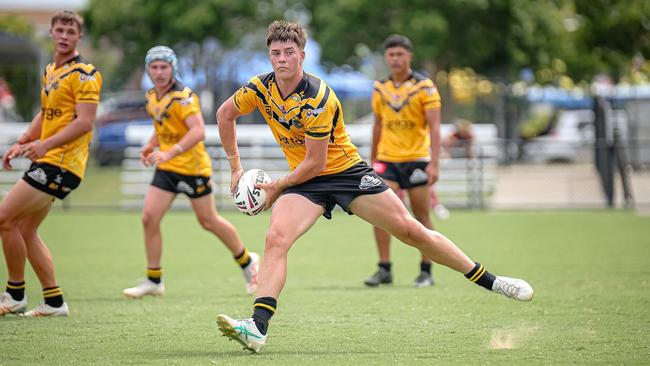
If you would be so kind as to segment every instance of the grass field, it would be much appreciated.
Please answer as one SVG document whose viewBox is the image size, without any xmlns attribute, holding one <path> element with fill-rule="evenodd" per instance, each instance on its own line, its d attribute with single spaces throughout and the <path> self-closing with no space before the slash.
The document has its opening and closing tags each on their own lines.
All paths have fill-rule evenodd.
<svg viewBox="0 0 650 366">
<path fill-rule="evenodd" d="M 438 226 L 476 260 L 482 261 L 493 273 L 526 277 L 536 290 L 532 303 L 518 303 L 469 284 L 462 276 L 441 267 L 435 268 L 436 287 L 418 290 L 410 287 L 417 270 L 418 254 L 406 246 L 394 244 L 394 286 L 367 290 L 361 281 L 374 270 L 376 259 L 370 227 L 359 219 L 338 213 L 331 222 L 322 219 L 292 249 L 289 260 L 289 278 L 272 323 L 268 346 L 260 355 L 250 355 L 218 334 L 214 316 L 221 312 L 242 317 L 250 316 L 253 297 L 245 295 L 242 276 L 225 248 L 201 230 L 190 213 L 171 213 L 163 224 L 165 247 L 163 264 L 168 293 L 163 297 L 129 301 L 121 296 L 121 289 L 144 275 L 144 255 L 138 213 L 54 211 L 40 231 L 54 254 L 59 281 L 71 310 L 71 318 L 24 319 L 13 316 L 0 317 L 0 365 L 306 365 L 364 364 L 408 365 L 431 364 L 485 365 L 536 364 L 650 364 L 650 218 L 623 212 L 503 213 L 453 212 L 452 219 Z M 252 250 L 261 250 L 268 216 L 250 217 L 226 212 Z M 32 271 L 28 268 L 27 282 L 30 307 L 41 301 L 39 285 Z M 1 266 L 0 281 L 6 281 L 6 269 Z"/>
</svg>

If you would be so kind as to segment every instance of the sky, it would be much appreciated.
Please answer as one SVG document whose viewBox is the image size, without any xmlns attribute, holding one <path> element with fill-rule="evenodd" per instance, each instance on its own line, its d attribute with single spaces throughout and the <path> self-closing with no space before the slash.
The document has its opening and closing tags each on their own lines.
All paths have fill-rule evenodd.
<svg viewBox="0 0 650 366">
<path fill-rule="evenodd" d="M 57 1 L 49 0 L 0 0 L 0 11 L 28 11 L 41 10 L 45 11 L 49 10 L 72 9 L 74 10 L 83 8 L 88 2 L 88 0 L 55 0 Z"/>
</svg>

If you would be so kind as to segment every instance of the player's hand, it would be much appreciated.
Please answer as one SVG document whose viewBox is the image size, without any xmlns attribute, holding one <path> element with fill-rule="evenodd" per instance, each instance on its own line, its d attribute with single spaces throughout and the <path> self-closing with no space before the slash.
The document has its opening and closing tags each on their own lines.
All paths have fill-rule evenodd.
<svg viewBox="0 0 650 366">
<path fill-rule="evenodd" d="M 169 151 L 159 151 L 149 154 L 146 160 L 149 164 L 150 165 L 156 166 L 162 163 L 166 162 L 170 160 L 175 156 L 174 152 L 167 150 Z"/>
<path fill-rule="evenodd" d="M 35 141 L 22 145 L 21 146 L 21 155 L 26 158 L 32 161 L 36 161 L 38 159 L 42 158 L 47 152 L 47 150 L 43 144 L 39 141 Z"/>
<path fill-rule="evenodd" d="M 5 151 L 2 158 L 3 168 L 6 170 L 11 170 L 12 168 L 10 161 L 12 159 L 21 155 L 21 145 L 18 143 L 13 144 L 8 150 Z"/>
<path fill-rule="evenodd" d="M 154 150 L 154 146 L 147 144 L 140 151 L 140 160 L 143 165 L 148 167 L 149 165 L 148 158 L 150 155 Z"/>
<path fill-rule="evenodd" d="M 438 181 L 439 177 L 439 168 L 437 164 L 434 165 L 432 162 L 429 162 L 425 169 L 426 174 L 427 172 L 428 179 L 427 183 L 430 185 L 433 184 Z"/>
<path fill-rule="evenodd" d="M 275 180 L 268 183 L 259 183 L 255 184 L 255 188 L 259 188 L 264 190 L 266 194 L 266 198 L 264 212 L 270 209 L 281 194 L 285 188 L 280 185 L 280 180 Z"/>
<path fill-rule="evenodd" d="M 241 168 L 236 169 L 231 172 L 231 181 L 230 190 L 232 196 L 235 192 L 240 179 L 243 175 L 244 174 L 244 170 L 240 167 Z"/>
</svg>

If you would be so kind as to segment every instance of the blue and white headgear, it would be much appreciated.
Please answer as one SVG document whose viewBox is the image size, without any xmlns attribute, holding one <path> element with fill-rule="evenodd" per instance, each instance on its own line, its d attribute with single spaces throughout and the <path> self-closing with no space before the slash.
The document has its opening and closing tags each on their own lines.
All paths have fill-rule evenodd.
<svg viewBox="0 0 650 366">
<path fill-rule="evenodd" d="M 145 71 L 151 62 L 159 60 L 165 61 L 171 64 L 173 77 L 177 77 L 177 58 L 175 52 L 170 48 L 166 46 L 155 46 L 148 50 L 145 59 Z"/>
</svg>

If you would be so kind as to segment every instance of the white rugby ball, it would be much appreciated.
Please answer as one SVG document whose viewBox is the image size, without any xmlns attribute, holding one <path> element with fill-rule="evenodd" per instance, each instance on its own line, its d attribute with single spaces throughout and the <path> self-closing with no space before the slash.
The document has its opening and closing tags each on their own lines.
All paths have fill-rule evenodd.
<svg viewBox="0 0 650 366">
<path fill-rule="evenodd" d="M 266 194 L 264 190 L 259 188 L 255 188 L 255 184 L 260 183 L 269 183 L 271 180 L 267 173 L 260 169 L 250 169 L 243 174 L 238 183 L 233 196 L 234 202 L 237 208 L 243 213 L 250 216 L 256 215 L 264 209 L 265 205 Z"/>
</svg>

